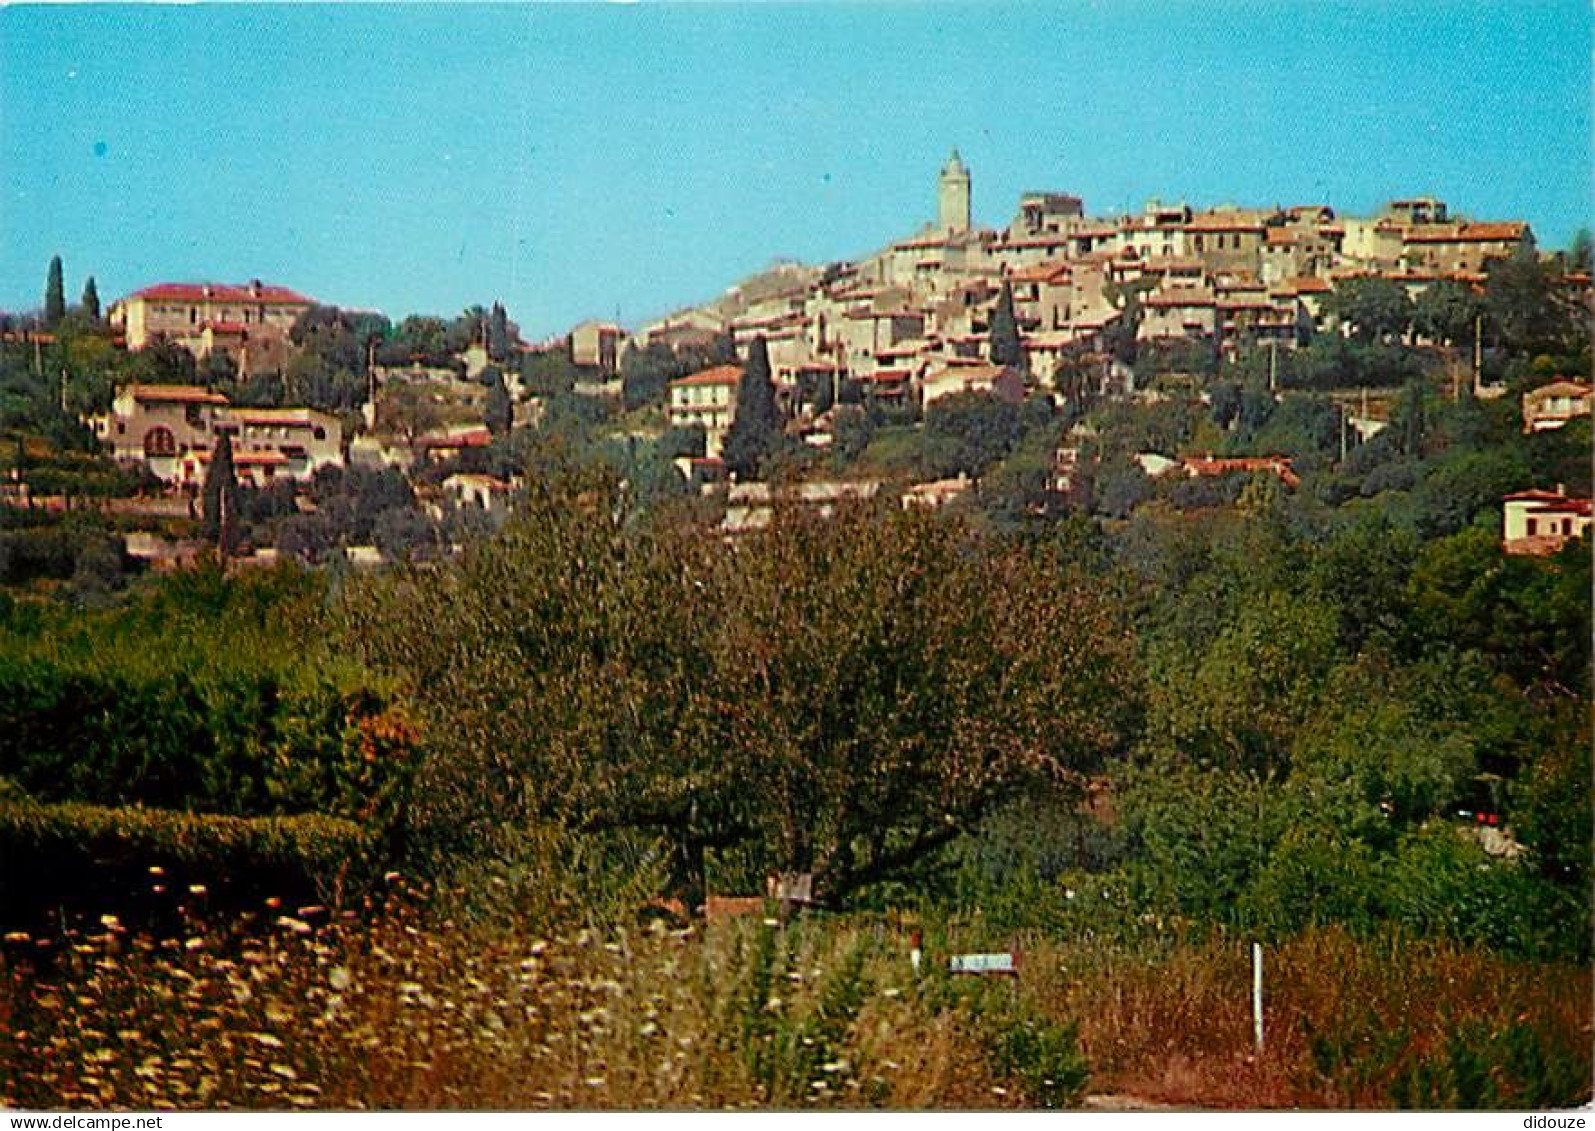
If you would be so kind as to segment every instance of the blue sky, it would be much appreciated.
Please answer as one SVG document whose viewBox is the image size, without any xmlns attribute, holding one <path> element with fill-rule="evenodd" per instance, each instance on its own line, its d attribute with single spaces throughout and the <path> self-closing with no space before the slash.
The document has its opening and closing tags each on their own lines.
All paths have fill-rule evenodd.
<svg viewBox="0 0 1595 1131">
<path fill-rule="evenodd" d="M 70 296 L 94 273 L 105 301 L 151 282 L 266 279 L 341 305 L 445 314 L 499 298 L 530 335 L 552 334 L 587 316 L 621 317 L 628 325 L 710 296 L 778 256 L 821 262 L 865 253 L 932 218 L 935 172 L 955 144 L 973 170 L 976 222 L 1005 225 L 1022 190 L 1052 189 L 1080 194 L 1093 214 L 1138 208 L 1151 195 L 1203 204 L 1325 202 L 1361 214 L 1396 196 L 1434 192 L 1471 217 L 1529 219 L 1544 245 L 1561 246 L 1591 217 L 1591 20 L 1588 0 L 1558 2 L 1106 0 L 1098 3 L 684 4 L 0 7 L 0 310 L 38 306 L 50 255 L 63 255 Z"/>
</svg>

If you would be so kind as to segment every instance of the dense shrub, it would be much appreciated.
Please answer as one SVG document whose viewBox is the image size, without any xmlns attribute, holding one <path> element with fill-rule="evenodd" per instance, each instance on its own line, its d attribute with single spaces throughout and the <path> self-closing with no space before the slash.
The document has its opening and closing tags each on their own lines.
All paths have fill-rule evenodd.
<svg viewBox="0 0 1595 1131">
<path fill-rule="evenodd" d="M 286 677 L 269 671 L 145 672 L 59 664 L 28 657 L 0 668 L 0 772 L 42 800 L 76 800 L 115 805 L 138 804 L 241 816 L 320 812 L 364 819 L 392 815 L 408 773 L 412 742 L 403 722 L 374 691 L 325 679 Z"/>
<path fill-rule="evenodd" d="M 0 854 L 8 863 L 0 872 L 0 913 L 6 929 L 54 927 L 112 912 L 141 927 L 171 926 L 171 917 L 160 913 L 177 901 L 212 910 L 235 911 L 270 897 L 301 903 L 337 901 L 363 890 L 383 861 L 381 840 L 367 825 L 319 815 L 250 818 L 224 817 L 130 807 L 112 808 L 77 803 L 49 804 L 14 798 L 0 800 Z M 167 890 L 176 898 L 159 898 Z"/>
</svg>

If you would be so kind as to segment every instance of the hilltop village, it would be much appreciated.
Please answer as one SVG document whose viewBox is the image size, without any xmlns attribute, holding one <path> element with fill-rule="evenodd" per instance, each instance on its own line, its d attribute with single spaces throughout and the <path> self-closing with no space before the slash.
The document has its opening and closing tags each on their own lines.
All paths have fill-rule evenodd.
<svg viewBox="0 0 1595 1131">
<path fill-rule="evenodd" d="M 1140 214 L 1091 217 L 1079 196 L 1027 192 L 1003 230 L 972 223 L 973 176 L 955 149 L 935 180 L 936 220 L 860 259 L 815 266 L 781 262 L 708 301 L 634 328 L 589 320 L 548 341 L 526 342 L 502 305 L 471 308 L 452 320 L 340 309 L 278 284 L 156 283 L 116 300 L 101 314 L 91 278 L 81 307 L 5 317 L 7 355 L 94 437 L 103 475 L 52 475 L 53 445 L 15 430 L 7 502 L 59 511 L 85 504 L 119 516 L 124 558 L 164 567 L 200 552 L 204 489 L 225 440 L 227 478 L 246 493 L 230 523 L 230 551 L 243 560 L 340 555 L 364 562 L 440 553 L 504 521 L 526 476 L 553 447 L 604 453 L 645 495 L 694 494 L 721 508 L 730 533 L 766 522 L 777 494 L 826 508 L 845 498 L 898 492 L 906 504 L 943 505 L 969 493 L 1014 513 L 1083 510 L 1121 518 L 1162 485 L 1200 479 L 1233 485 L 1259 474 L 1294 492 L 1306 473 L 1355 466 L 1411 381 L 1444 398 L 1512 396 L 1530 433 L 1590 414 L 1588 372 L 1506 371 L 1510 337 L 1558 312 L 1575 321 L 1590 300 L 1587 252 L 1542 254 L 1526 222 L 1464 219 L 1435 197 L 1395 200 L 1374 217 L 1341 216 L 1328 204 L 1249 208 L 1149 201 Z M 1541 550 L 1588 527 L 1591 505 L 1578 486 L 1513 483 L 1499 494 L 1504 540 Z M 1100 412 L 1113 403 L 1200 420 L 1179 430 L 1104 444 Z M 1289 398 L 1310 398 L 1321 451 L 1243 424 L 1290 413 Z M 751 437 L 726 458 L 739 415 Z"/>
<path fill-rule="evenodd" d="M 458 1109 L 1373 1107 L 1535 1110 L 1588 1104 L 1591 1076 L 1591 239 L 1543 248 L 1523 221 L 1468 219 L 1426 196 L 1351 218 L 1326 205 L 1230 209 L 1153 201 L 1137 214 L 1094 218 L 1074 195 L 1026 193 L 1003 230 L 974 225 L 972 172 L 954 152 L 924 194 L 935 220 L 855 261 L 775 265 L 708 301 L 635 327 L 593 320 L 533 341 L 501 301 L 394 317 L 300 292 L 294 279 L 152 282 L 102 307 L 96 282 L 45 264 L 42 308 L 0 315 L 0 1108 Z"/>
</svg>

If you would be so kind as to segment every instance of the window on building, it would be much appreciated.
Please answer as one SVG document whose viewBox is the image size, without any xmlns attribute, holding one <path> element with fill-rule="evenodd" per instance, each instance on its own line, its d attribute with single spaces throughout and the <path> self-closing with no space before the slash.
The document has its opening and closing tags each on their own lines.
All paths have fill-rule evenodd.
<svg viewBox="0 0 1595 1131">
<path fill-rule="evenodd" d="M 1536 536 L 1538 532 L 1538 524 L 1536 519 L 1529 517 L 1526 521 L 1526 532 L 1527 536 L 1532 537 Z"/>
<path fill-rule="evenodd" d="M 324 427 L 317 425 L 313 430 L 313 435 L 315 440 L 320 441 L 325 439 L 326 435 Z"/>
<path fill-rule="evenodd" d="M 170 429 L 163 426 L 158 426 L 148 431 L 144 438 L 144 449 L 146 457 L 167 457 L 174 456 L 177 451 L 177 447 L 174 436 Z"/>
</svg>

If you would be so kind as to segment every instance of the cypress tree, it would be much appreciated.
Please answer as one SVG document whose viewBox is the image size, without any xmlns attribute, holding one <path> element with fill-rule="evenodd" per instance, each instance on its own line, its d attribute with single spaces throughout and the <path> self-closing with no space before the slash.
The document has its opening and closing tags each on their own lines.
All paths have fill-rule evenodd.
<svg viewBox="0 0 1595 1131">
<path fill-rule="evenodd" d="M 491 310 L 488 327 L 487 342 L 487 351 L 492 360 L 503 361 L 509 354 L 509 338 L 506 308 L 496 301 Z"/>
<path fill-rule="evenodd" d="M 1023 366 L 1024 354 L 1014 309 L 1011 284 L 1005 280 L 990 323 L 991 355 L 993 363 L 1017 369 Z"/>
<path fill-rule="evenodd" d="M 775 450 L 781 438 L 781 423 L 765 338 L 761 334 L 752 341 L 747 362 L 737 389 L 735 414 L 723 446 L 723 457 L 728 468 L 742 478 L 755 477 L 761 462 Z"/>
<path fill-rule="evenodd" d="M 99 321 L 101 317 L 101 306 L 95 279 L 91 274 L 86 281 L 82 296 L 82 308 L 86 317 L 95 322 Z"/>
<path fill-rule="evenodd" d="M 513 418 L 513 407 L 508 389 L 501 371 L 495 367 L 489 367 L 484 374 L 487 384 L 487 394 L 484 409 L 484 420 L 491 434 L 496 437 L 506 435 L 510 430 Z"/>
<path fill-rule="evenodd" d="M 236 552 L 239 539 L 238 526 L 239 490 L 230 436 L 223 435 L 216 444 L 202 489 L 203 523 L 202 529 L 205 537 L 215 542 L 222 559 L 231 556 Z"/>
<path fill-rule="evenodd" d="M 58 255 L 50 260 L 44 303 L 44 320 L 47 327 L 54 327 L 66 314 L 62 261 Z"/>
</svg>

